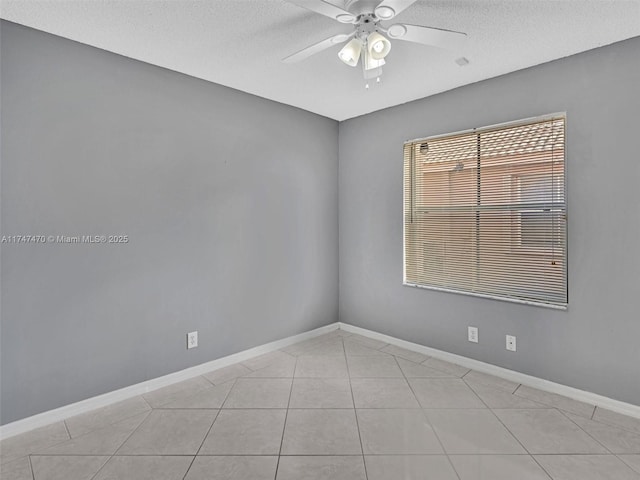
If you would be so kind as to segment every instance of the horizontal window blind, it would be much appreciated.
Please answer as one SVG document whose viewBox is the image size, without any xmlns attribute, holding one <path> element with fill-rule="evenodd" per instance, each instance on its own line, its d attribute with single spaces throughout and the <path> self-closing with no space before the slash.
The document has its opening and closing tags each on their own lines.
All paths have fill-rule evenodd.
<svg viewBox="0 0 640 480">
<path fill-rule="evenodd" d="M 530 121 L 496 126 L 409 142 L 404 145 L 404 250 L 405 284 L 500 298 L 509 300 L 564 307 L 567 301 L 565 170 L 565 117 L 560 115 Z"/>
</svg>

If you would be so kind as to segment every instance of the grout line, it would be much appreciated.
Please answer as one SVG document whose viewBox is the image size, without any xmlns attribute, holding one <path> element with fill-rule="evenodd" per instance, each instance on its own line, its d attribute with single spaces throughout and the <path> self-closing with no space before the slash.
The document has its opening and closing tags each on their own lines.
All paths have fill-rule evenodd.
<svg viewBox="0 0 640 480">
<path fill-rule="evenodd" d="M 638 454 L 621 453 L 617 453 L 619 454 L 612 454 L 621 462 L 633 472 L 640 474 L 640 470 L 636 471 L 636 469 L 619 457 L 623 455 L 628 455 L 633 456 Z"/>
<path fill-rule="evenodd" d="M 240 377 L 235 377 L 237 378 L 232 379 L 233 383 L 231 387 L 227 393 L 226 394 L 224 399 L 219 408 L 219 410 L 221 410 L 225 407 L 226 401 L 227 401 L 229 397 L 231 392 L 236 385 L 237 382 Z M 225 382 L 222 384 L 218 384 L 222 386 Z"/>
<path fill-rule="evenodd" d="M 344 356 L 347 372 L 347 377 L 353 405 L 353 409 L 354 415 L 356 422 L 356 426 L 361 449 L 361 456 L 365 475 L 365 479 L 368 480 L 368 476 L 367 467 L 364 455 L 364 450 L 360 430 L 357 412 L 356 406 L 355 399 L 351 382 L 351 377 L 348 360 L 346 352 L 346 348 L 344 348 L 344 339 L 343 341 L 343 350 Z"/>
<path fill-rule="evenodd" d="M 616 454 L 612 451 L 605 445 L 592 435 L 586 430 L 571 418 L 567 414 L 571 412 L 566 412 L 560 409 L 556 408 L 562 415 L 575 425 L 582 431 L 591 438 L 599 445 L 601 445 L 609 454 L 614 455 Z M 585 417 L 581 417 L 588 421 L 592 421 Z M 589 453 L 592 455 L 596 455 L 599 453 Z M 580 416 L 575 414 L 573 415 Z"/>
<path fill-rule="evenodd" d="M 522 384 L 517 384 L 516 388 L 512 391 L 514 392 L 510 392 L 511 395 L 514 395 L 517 390 L 519 389 Z"/>
<path fill-rule="evenodd" d="M 71 440 L 72 438 L 65 419 L 64 421 L 63 419 L 63 423 L 65 427 L 68 437 L 69 437 L 68 440 Z"/>
<path fill-rule="evenodd" d="M 399 363 L 396 356 L 392 355 L 404 379 L 415 398 L 419 406 L 423 416 L 434 434 L 437 440 L 453 471 L 459 480 L 461 479 L 442 442 L 436 431 L 436 430 L 430 422 L 427 415 L 414 390 Z"/>
<path fill-rule="evenodd" d="M 640 436 L 640 432 L 631 427 L 627 427 L 623 425 L 616 423 L 610 422 L 603 420 L 599 419 L 595 419 L 594 422 L 614 428 L 619 429 L 637 436 Z M 585 418 L 587 417 L 582 417 Z"/>
<path fill-rule="evenodd" d="M 35 475 L 32 462 L 31 455 L 29 455 L 28 458 L 30 471 L 32 479 L 33 480 L 35 480 Z"/>
<path fill-rule="evenodd" d="M 523 449 L 530 458 L 540 466 L 547 476 L 551 477 L 549 473 L 543 468 L 533 456 L 533 455 L 526 447 L 499 417 L 491 407 L 469 386 L 465 381 L 469 389 L 473 391 L 480 400 L 485 404 L 487 408 L 505 429 L 518 443 Z"/>
<path fill-rule="evenodd" d="M 485 405 L 486 408 L 491 410 L 490 406 L 480 397 L 472 387 L 468 384 L 466 379 L 465 381 L 463 377 L 459 379 L 462 380 L 464 384 L 473 394 L 481 403 Z"/>
<path fill-rule="evenodd" d="M 89 480 L 93 480 L 104 468 L 112 459 L 122 447 L 131 437 L 141 426 L 141 425 L 145 423 L 148 418 L 153 410 L 152 408 L 150 412 L 142 412 L 147 414 L 144 419 L 137 425 L 127 437 L 120 445 L 113 454 L 111 454 L 107 460 Z M 130 418 L 132 417 L 127 417 Z"/>
<path fill-rule="evenodd" d="M 200 375 L 200 376 L 214 387 L 217 386 L 217 385 L 213 383 L 214 382 L 210 380 L 204 375 Z M 222 383 L 227 383 L 225 382 L 224 382 Z"/>
<path fill-rule="evenodd" d="M 280 447 L 279 449 L 275 472 L 274 476 L 274 480 L 277 478 L 282 451 L 283 444 L 286 428 L 288 416 L 292 393 L 295 376 L 295 372 L 297 368 L 298 357 L 295 357 L 294 375 L 291 379 L 291 383 L 288 401 L 287 406 L 285 412 L 285 417 L 284 421 Z"/>
<path fill-rule="evenodd" d="M 203 438 L 203 439 L 185 473 L 183 477 L 183 480 L 185 479 L 187 475 L 204 444 L 212 429 L 214 424 L 221 412 L 224 404 L 229 396 L 237 381 L 238 377 L 233 380 L 233 384 L 226 394 L 224 399 L 219 409 L 218 409 L 213 421 Z"/>
<path fill-rule="evenodd" d="M 220 409 L 222 408 L 218 409 L 216 414 L 211 425 L 204 436 L 200 446 L 199 445 L 198 449 L 194 455 L 192 460 L 184 474 L 183 479 L 185 478 L 191 468 L 201 449 L 209 435 L 222 409 Z M 185 456 L 189 456 L 191 455 L 187 455 Z"/>
<path fill-rule="evenodd" d="M 530 454 L 529 455 L 530 457 L 540 468 L 549 478 L 549 479 L 553 480 L 553 478 L 551 475 L 538 460 L 534 455 Z"/>
<path fill-rule="evenodd" d="M 144 396 L 144 394 L 140 394 L 139 396 L 149 408 L 151 410 L 153 410 L 153 408 L 149 403 Z M 135 398 L 134 396 L 133 398 Z"/>
<path fill-rule="evenodd" d="M 143 420 L 137 425 L 127 437 L 120 445 L 115 451 L 112 456 L 116 456 L 119 451 L 122 447 L 148 419 L 151 414 L 153 413 L 153 409 L 149 412 L 144 412 L 147 413 L 147 414 Z"/>
<path fill-rule="evenodd" d="M 534 456 L 517 437 L 504 423 L 497 415 L 494 410 L 488 407 L 491 412 L 503 426 L 507 431 L 522 447 L 526 453 L 542 470 L 551 480 L 552 478 L 550 474 L 538 461 Z"/>
</svg>

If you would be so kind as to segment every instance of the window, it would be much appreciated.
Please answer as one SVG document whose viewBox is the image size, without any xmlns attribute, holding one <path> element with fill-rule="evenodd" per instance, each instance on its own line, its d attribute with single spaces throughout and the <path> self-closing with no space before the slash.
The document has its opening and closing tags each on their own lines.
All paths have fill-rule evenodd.
<svg viewBox="0 0 640 480">
<path fill-rule="evenodd" d="M 407 142 L 404 147 L 404 284 L 501 299 L 564 308 L 567 304 L 565 169 L 565 115 L 554 115 L 541 118 Z"/>
</svg>

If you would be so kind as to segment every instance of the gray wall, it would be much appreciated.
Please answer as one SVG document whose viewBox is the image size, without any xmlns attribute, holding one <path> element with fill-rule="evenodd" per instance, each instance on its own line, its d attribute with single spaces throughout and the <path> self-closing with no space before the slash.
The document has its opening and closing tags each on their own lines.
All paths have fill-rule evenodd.
<svg viewBox="0 0 640 480">
<path fill-rule="evenodd" d="M 638 143 L 638 117 L 640 113 L 640 37 L 340 123 L 339 217 L 340 223 L 340 320 L 352 324 L 628 402 L 640 405 L 640 308 L 640 215 Z M 560 311 L 402 286 L 402 145 L 405 140 L 557 112 L 567 111 L 569 271 L 569 311 Z M 466 341 L 468 324 L 479 326 L 479 345 Z M 517 353 L 505 351 L 505 334 L 517 335 Z"/>
<path fill-rule="evenodd" d="M 3 21 L 1 27 L 2 177 L 2 234 L 87 235 L 129 234 L 127 245 L 2 245 L 1 424 L 338 321 L 337 122 L 299 110 Z M 198 329 L 201 347 L 187 351 L 185 333 Z"/>
</svg>

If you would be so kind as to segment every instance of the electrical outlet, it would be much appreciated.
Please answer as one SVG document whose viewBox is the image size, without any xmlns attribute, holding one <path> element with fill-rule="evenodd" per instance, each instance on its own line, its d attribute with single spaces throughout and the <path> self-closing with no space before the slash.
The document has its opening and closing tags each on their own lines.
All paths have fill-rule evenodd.
<svg viewBox="0 0 640 480">
<path fill-rule="evenodd" d="M 511 335 L 506 335 L 506 349 L 510 351 L 516 351 L 516 337 Z"/>
<path fill-rule="evenodd" d="M 189 349 L 194 348 L 198 346 L 198 333 L 199 332 L 195 331 L 187 334 L 187 349 Z"/>
<path fill-rule="evenodd" d="M 478 343 L 478 328 L 476 327 L 469 326 L 468 329 L 468 340 L 469 342 Z"/>
</svg>

